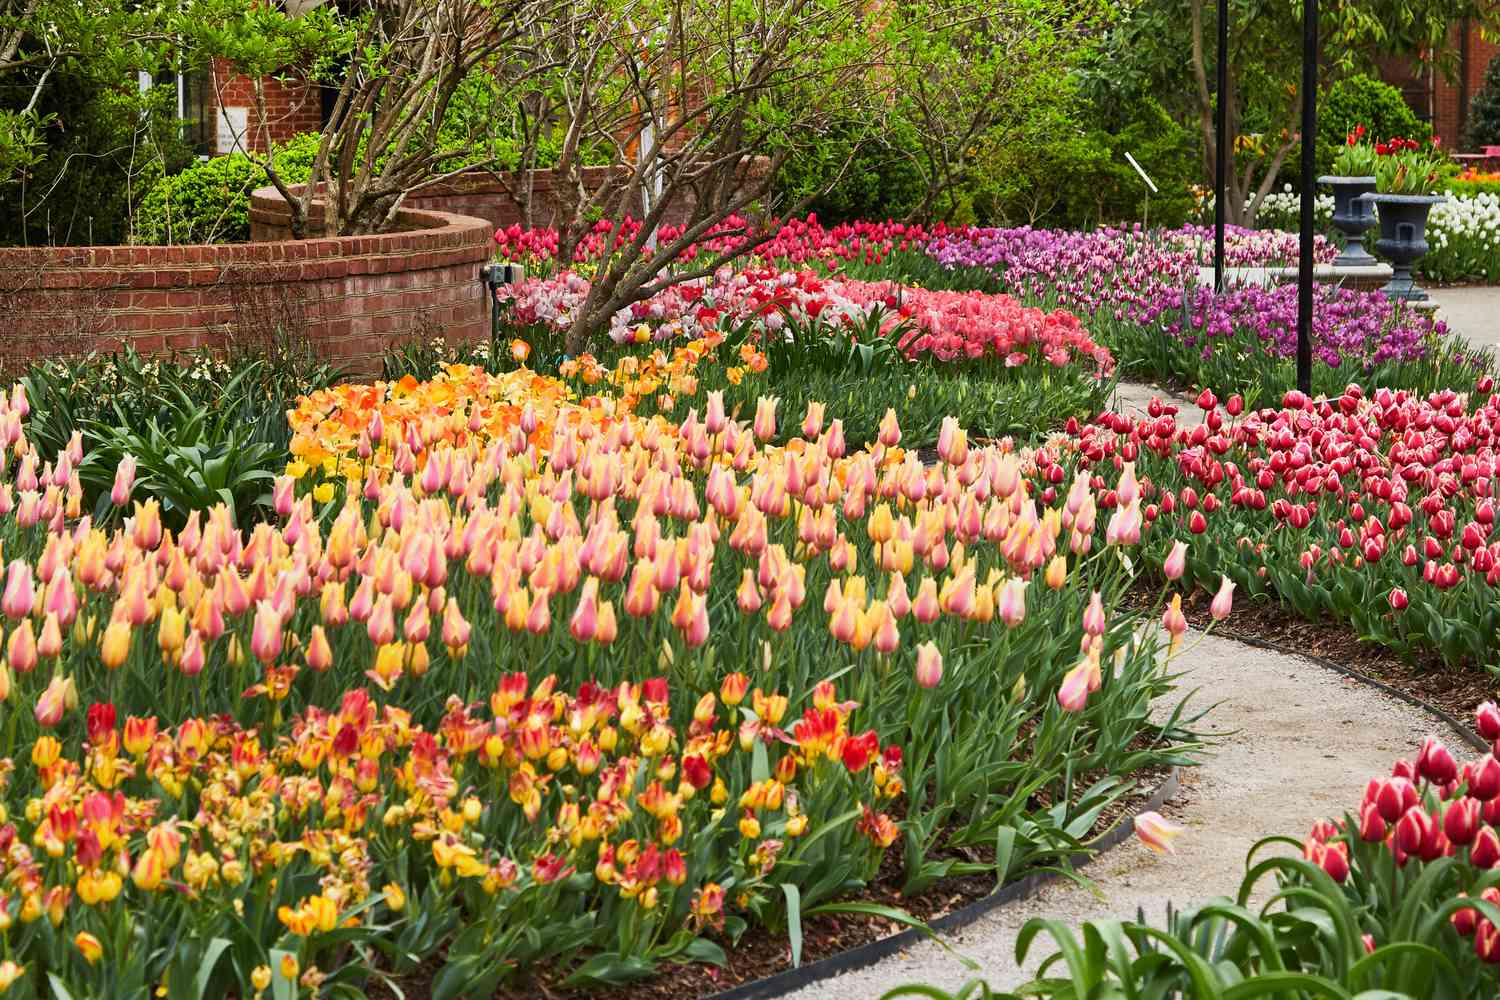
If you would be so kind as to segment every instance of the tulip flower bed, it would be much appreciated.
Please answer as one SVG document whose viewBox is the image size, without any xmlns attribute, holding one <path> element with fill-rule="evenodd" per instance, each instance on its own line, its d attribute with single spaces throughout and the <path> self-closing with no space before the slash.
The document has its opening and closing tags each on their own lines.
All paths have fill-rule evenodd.
<svg viewBox="0 0 1500 1000">
<path fill-rule="evenodd" d="M 939 236 L 927 248 L 935 263 L 962 273 L 977 267 L 991 269 L 1022 299 L 1075 310 L 1117 357 L 1125 374 L 1182 386 L 1209 387 L 1223 395 L 1240 391 L 1253 403 L 1275 398 L 1295 377 L 1297 295 L 1295 285 L 1233 288 L 1219 295 L 1197 283 L 1205 230 L 1192 228 L 1155 239 L 1111 231 L 1084 234 L 1029 230 L 976 230 Z M 1491 362 L 1450 335 L 1442 322 L 1389 301 L 1381 293 L 1316 285 L 1312 339 L 1314 352 L 1313 389 L 1318 394 L 1336 393 L 1352 381 L 1427 392 L 1468 382 Z M 1240 232 L 1227 245 L 1230 266 L 1261 266 L 1278 262 L 1278 251 L 1289 249 L 1286 235 Z M 1319 257 L 1331 257 L 1332 249 L 1320 244 Z"/>
<path fill-rule="evenodd" d="M 681 423 L 632 414 L 615 394 L 578 399 L 560 379 L 456 369 L 441 381 L 324 389 L 292 413 L 294 459 L 273 490 L 276 520 L 243 532 L 221 506 L 165 524 L 155 501 L 134 502 L 131 465 L 120 466 L 109 501 L 129 516 L 109 530 L 82 516 L 78 443 L 45 460 L 28 445 L 23 392 L 4 403 L 0 535 L 4 556 L 0 824 L 0 987 L 17 995 L 362 995 L 383 983 L 417 985 L 434 997 L 486 996 L 502 983 L 576 989 L 617 986 L 676 963 L 723 963 L 745 933 L 782 934 L 798 956 L 803 916 L 852 911 L 887 851 L 900 850 L 903 893 L 917 895 L 949 875 L 984 872 L 995 880 L 1073 852 L 1138 771 L 1181 759 L 1181 723 L 1147 720 L 1171 682 L 1153 636 L 1113 608 L 1128 586 L 1142 515 L 1129 481 L 1114 490 L 1126 503 L 1101 527 L 1099 493 L 1084 479 L 1031 492 L 1031 461 L 1000 447 L 971 447 L 955 420 L 944 425 L 933 464 L 904 451 L 894 412 L 869 448 L 852 452 L 815 406 L 783 447 L 773 400 L 758 402 L 753 426 L 726 412 L 717 393 Z M 695 378 L 669 361 L 660 372 L 575 372 L 627 394 L 633 380 Z"/>
<path fill-rule="evenodd" d="M 1269 594 L 1312 620 L 1327 615 L 1348 623 L 1357 635 L 1407 655 L 1433 651 L 1450 665 L 1495 669 L 1498 619 L 1493 588 L 1500 583 L 1500 538 L 1496 537 L 1495 461 L 1500 402 L 1487 375 L 1470 394 L 1446 390 L 1427 395 L 1381 389 L 1368 396 L 1354 385 L 1332 400 L 1315 402 L 1291 391 L 1278 409 L 1246 410 L 1237 396 L 1222 404 L 1206 390 L 1194 417 L 1156 401 L 1140 420 L 1107 413 L 1059 445 L 1081 468 L 1107 471 L 1130 459 L 1147 485 L 1147 550 L 1164 557 L 1177 540 L 1192 540 L 1187 577 L 1211 582 L 1224 572 L 1251 594 Z"/>
<path fill-rule="evenodd" d="M 932 444 L 942 417 L 952 415 L 976 434 L 988 437 L 1022 434 L 1096 411 L 1102 405 L 1113 360 L 1071 313 L 1022 306 L 1010 297 L 979 292 L 944 291 L 760 268 L 677 285 L 615 315 L 600 354 L 626 372 L 649 362 L 655 347 L 688 346 L 697 356 L 695 385 L 723 389 L 730 409 L 753 407 L 761 392 L 774 392 L 798 413 L 814 401 L 826 404 L 857 446 L 873 441 L 885 410 L 893 406 L 917 444 Z M 592 357 L 556 362 L 559 339 L 588 290 L 587 278 L 567 271 L 500 290 L 509 318 L 524 341 L 523 356 L 561 373 L 601 371 Z M 659 409 L 671 417 L 691 402 L 692 393 L 669 392 Z"/>
</svg>

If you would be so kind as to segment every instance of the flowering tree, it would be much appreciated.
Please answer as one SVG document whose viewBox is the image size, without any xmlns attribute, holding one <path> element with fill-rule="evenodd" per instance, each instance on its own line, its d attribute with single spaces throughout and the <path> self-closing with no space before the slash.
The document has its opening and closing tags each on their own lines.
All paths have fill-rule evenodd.
<svg viewBox="0 0 1500 1000">
<path fill-rule="evenodd" d="M 885 57 L 887 41 L 864 26 L 865 7 L 856 0 L 769 0 L 733 5 L 706 0 L 661 5 L 596 0 L 532 21 L 530 44 L 547 67 L 522 98 L 532 124 L 524 133 L 522 166 L 537 165 L 544 141 L 559 145 L 552 171 L 556 201 L 552 218 L 540 219 L 530 171 L 522 170 L 515 194 L 532 222 L 555 225 L 560 234 L 560 257 L 566 261 L 600 217 L 615 220 L 607 239 L 616 252 L 602 260 L 565 340 L 574 352 L 619 309 L 678 282 L 704 276 L 773 235 L 783 221 L 805 210 L 806 198 L 793 202 L 772 198 L 777 173 L 797 144 L 816 140 L 832 123 L 858 113 L 876 118 L 885 112 L 879 94 L 862 84 Z M 710 234 L 757 237 L 722 242 L 696 257 L 692 266 L 667 272 L 663 267 Z M 586 150 L 614 166 L 602 182 L 585 182 Z M 627 216 L 644 223 L 626 237 Z M 671 217 L 678 223 L 665 232 L 661 224 Z"/>
</svg>

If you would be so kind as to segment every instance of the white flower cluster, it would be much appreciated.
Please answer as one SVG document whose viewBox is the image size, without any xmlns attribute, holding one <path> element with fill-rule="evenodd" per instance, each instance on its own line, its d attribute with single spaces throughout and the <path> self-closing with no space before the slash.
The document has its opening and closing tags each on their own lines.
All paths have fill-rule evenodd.
<svg viewBox="0 0 1500 1000">
<path fill-rule="evenodd" d="M 1426 238 L 1432 250 L 1440 250 L 1449 246 L 1467 244 L 1464 248 L 1469 254 L 1488 254 L 1500 252 L 1500 197 L 1493 193 L 1482 193 L 1475 195 L 1456 195 L 1450 192 L 1447 201 L 1434 206 L 1429 216 Z"/>
</svg>

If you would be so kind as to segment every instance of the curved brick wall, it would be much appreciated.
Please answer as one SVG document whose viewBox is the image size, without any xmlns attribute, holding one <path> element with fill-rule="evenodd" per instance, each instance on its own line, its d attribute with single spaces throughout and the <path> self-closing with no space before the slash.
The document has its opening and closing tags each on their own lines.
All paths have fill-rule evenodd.
<svg viewBox="0 0 1500 1000">
<path fill-rule="evenodd" d="M 285 232 L 286 206 L 272 187 L 253 194 L 252 243 L 165 247 L 145 246 L 0 248 L 0 361 L 14 363 L 40 355 L 74 353 L 132 343 L 142 353 L 255 344 L 279 331 L 309 338 L 322 358 L 344 361 L 362 372 L 378 367 L 380 354 L 390 342 L 411 336 L 482 337 L 488 335 L 488 312 L 477 269 L 491 255 L 493 226 L 484 219 L 413 207 L 399 214 L 402 231 L 374 236 L 300 240 L 263 240 L 266 233 Z"/>
</svg>

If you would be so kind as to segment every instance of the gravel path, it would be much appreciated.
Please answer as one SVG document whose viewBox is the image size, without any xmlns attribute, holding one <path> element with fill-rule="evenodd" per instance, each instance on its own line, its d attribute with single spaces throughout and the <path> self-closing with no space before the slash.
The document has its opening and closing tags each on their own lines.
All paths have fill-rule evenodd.
<svg viewBox="0 0 1500 1000">
<path fill-rule="evenodd" d="M 896 985 L 922 981 L 952 991 L 977 974 L 997 988 L 1011 988 L 1031 978 L 1035 962 L 1053 951 L 1043 940 L 1033 947 L 1031 968 L 1018 969 L 1014 961 L 1015 934 L 1029 918 L 1045 915 L 1072 924 L 1109 916 L 1131 918 L 1141 906 L 1149 919 L 1160 919 L 1168 902 L 1187 907 L 1237 891 L 1247 850 L 1258 840 L 1273 833 L 1303 837 L 1317 818 L 1338 816 L 1358 803 L 1368 779 L 1384 772 L 1397 756 L 1413 756 L 1423 736 L 1434 732 L 1458 753 L 1459 739 L 1425 714 L 1304 659 L 1253 648 L 1226 638 L 1191 636 L 1178 662 L 1183 689 L 1202 689 L 1197 698 L 1222 699 L 1200 726 L 1220 738 L 1202 766 L 1183 771 L 1182 792 L 1165 812 L 1188 829 L 1176 842 L 1177 854 L 1158 858 L 1132 839 L 1085 870 L 1098 894 L 1066 881 L 1054 882 L 1031 900 L 1002 908 L 947 939 L 954 950 L 980 964 L 978 974 L 967 970 L 940 946 L 927 942 L 873 966 L 790 994 L 796 1000 L 871 1000 Z"/>
</svg>

